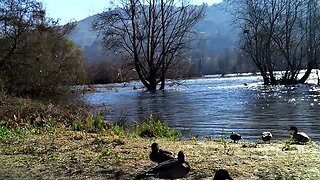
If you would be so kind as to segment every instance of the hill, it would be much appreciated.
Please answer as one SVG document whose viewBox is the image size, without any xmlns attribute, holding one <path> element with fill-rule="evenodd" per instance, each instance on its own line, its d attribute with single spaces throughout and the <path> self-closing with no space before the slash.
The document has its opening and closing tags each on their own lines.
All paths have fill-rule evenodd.
<svg viewBox="0 0 320 180">
<path fill-rule="evenodd" d="M 208 6 L 206 16 L 203 21 L 198 24 L 196 28 L 198 32 L 200 32 L 202 40 L 205 40 L 205 44 L 202 45 L 201 49 L 194 49 L 195 52 L 200 51 L 203 53 L 207 52 L 219 54 L 223 53 L 227 50 L 232 49 L 237 41 L 237 33 L 235 29 L 231 24 L 232 20 L 232 16 L 223 10 L 224 5 L 225 4 L 221 3 L 216 5 Z M 85 56 L 88 61 L 94 61 L 100 59 L 104 56 L 103 50 L 98 40 L 97 36 L 97 32 L 91 31 L 91 25 L 93 21 L 98 15 L 94 15 L 79 21 L 74 31 L 69 37 L 76 42 L 84 51 Z"/>
</svg>

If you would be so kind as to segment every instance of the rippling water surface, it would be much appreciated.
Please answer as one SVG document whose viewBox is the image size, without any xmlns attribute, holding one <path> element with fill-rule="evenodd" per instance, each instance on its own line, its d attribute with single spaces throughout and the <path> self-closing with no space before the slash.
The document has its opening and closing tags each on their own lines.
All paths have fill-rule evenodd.
<svg viewBox="0 0 320 180">
<path fill-rule="evenodd" d="M 185 132 L 202 136 L 220 137 L 222 128 L 227 135 L 233 131 L 241 133 L 245 140 L 253 141 L 260 137 L 261 131 L 271 131 L 276 139 L 288 138 L 288 133 L 287 129 L 292 125 L 297 126 L 299 130 L 306 132 L 313 140 L 320 141 L 320 88 L 313 85 L 281 86 L 263 86 L 260 76 L 246 76 L 244 77 L 230 77 L 222 78 L 214 77 L 188 80 L 184 81 L 179 85 L 169 82 L 167 90 L 154 93 L 147 92 L 140 89 L 134 89 L 135 86 L 142 86 L 137 82 L 133 82 L 125 85 L 121 84 L 103 85 L 97 86 L 97 90 L 93 92 L 85 94 L 83 97 L 87 103 L 95 106 L 98 111 L 99 109 L 108 120 L 115 121 L 121 117 L 125 116 L 128 120 L 133 121 L 147 117 L 151 114 L 161 116 L 164 121 L 170 126 Z"/>
</svg>

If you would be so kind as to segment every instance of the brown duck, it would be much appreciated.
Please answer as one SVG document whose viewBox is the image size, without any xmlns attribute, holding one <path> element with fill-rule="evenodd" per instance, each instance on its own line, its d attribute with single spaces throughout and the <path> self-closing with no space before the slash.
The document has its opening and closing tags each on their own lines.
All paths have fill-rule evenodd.
<svg viewBox="0 0 320 180">
<path fill-rule="evenodd" d="M 151 152 L 149 156 L 150 160 L 154 162 L 160 163 L 166 161 L 170 159 L 174 159 L 173 153 L 169 152 L 170 151 L 165 151 L 161 149 L 159 149 L 159 147 L 157 143 L 153 143 L 151 146 Z"/>
</svg>

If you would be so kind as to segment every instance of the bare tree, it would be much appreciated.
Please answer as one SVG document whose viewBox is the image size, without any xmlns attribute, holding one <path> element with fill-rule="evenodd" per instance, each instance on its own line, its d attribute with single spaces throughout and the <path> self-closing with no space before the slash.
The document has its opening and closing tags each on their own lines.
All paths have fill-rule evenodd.
<svg viewBox="0 0 320 180">
<path fill-rule="evenodd" d="M 236 11 L 235 16 L 239 23 L 239 27 L 243 30 L 241 45 L 243 52 L 251 58 L 260 72 L 264 80 L 264 84 L 287 84 L 304 83 L 309 76 L 312 69 L 316 67 L 316 53 L 319 46 L 319 41 L 317 38 L 319 35 L 319 6 L 318 1 L 312 0 L 305 1 L 301 0 L 289 1 L 291 0 L 231 0 L 234 5 Z M 307 68 L 307 70 L 301 79 L 298 79 L 299 70 Z M 278 70 L 285 71 L 280 77 L 277 77 L 274 71 Z"/>
<path fill-rule="evenodd" d="M 148 90 L 156 90 L 159 83 L 161 83 L 160 89 L 164 89 L 165 85 L 166 72 L 170 69 L 173 62 L 181 58 L 184 54 L 190 43 L 197 33 L 192 29 L 199 21 L 203 19 L 204 15 L 205 6 L 198 6 L 190 5 L 186 0 L 118 0 L 116 4 L 121 4 L 112 9 L 110 9 L 100 14 L 93 24 L 93 29 L 99 31 L 102 36 L 102 41 L 105 48 L 110 49 L 114 49 L 118 53 L 125 53 L 131 57 L 136 71 L 140 80 Z"/>
<path fill-rule="evenodd" d="M 283 84 L 292 84 L 297 83 L 297 77 L 300 71 L 303 67 L 303 62 L 305 59 L 305 51 L 304 44 L 305 34 L 301 26 L 299 26 L 301 19 L 300 15 L 304 10 L 304 0 L 297 0 L 295 1 L 283 1 L 282 3 L 283 9 L 281 13 L 281 19 L 277 25 L 276 30 L 272 37 L 277 49 L 279 54 L 281 58 L 279 58 L 277 65 L 278 69 L 284 71 L 281 78 L 280 83 Z"/>
<path fill-rule="evenodd" d="M 305 14 L 302 14 L 303 18 L 302 17 L 302 22 L 304 22 L 304 26 L 301 22 L 305 35 L 306 33 L 305 44 L 306 53 L 307 61 L 307 70 L 303 77 L 298 82 L 302 83 L 306 81 L 310 74 L 312 70 L 312 69 L 317 68 L 318 70 L 318 63 L 320 47 L 320 7 L 319 1 L 315 0 L 307 0 L 309 1 L 305 1 Z"/>
</svg>

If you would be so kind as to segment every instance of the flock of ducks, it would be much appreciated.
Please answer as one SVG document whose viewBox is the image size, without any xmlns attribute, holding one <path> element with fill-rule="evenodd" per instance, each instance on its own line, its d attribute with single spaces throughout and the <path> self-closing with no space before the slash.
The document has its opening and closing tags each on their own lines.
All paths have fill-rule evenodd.
<svg viewBox="0 0 320 180">
<path fill-rule="evenodd" d="M 178 156 L 176 159 L 171 152 L 160 149 L 157 143 L 153 143 L 151 146 L 151 152 L 149 156 L 150 160 L 159 164 L 150 169 L 136 176 L 136 179 L 141 179 L 149 177 L 153 177 L 161 179 L 177 179 L 185 177 L 190 171 L 190 167 L 189 163 L 185 159 L 185 154 L 181 151 L 178 152 Z M 293 140 L 299 143 L 307 143 L 310 139 L 307 134 L 302 132 L 298 132 L 298 130 L 295 126 L 291 126 L 289 131 L 293 131 L 293 137 L 292 135 Z M 219 169 L 215 174 L 213 180 L 233 180 L 227 170 Z M 262 132 L 261 138 L 265 143 L 270 141 L 272 137 L 272 132 Z M 235 143 L 242 139 L 241 134 L 232 132 L 230 137 Z"/>
<path fill-rule="evenodd" d="M 185 161 L 185 157 L 183 152 L 181 151 L 178 152 L 178 158 L 176 159 L 171 156 L 168 156 L 167 151 L 164 151 L 158 148 L 158 144 L 157 143 L 153 143 L 151 147 L 157 147 L 157 149 L 154 148 L 150 154 L 150 159 L 155 162 L 159 164 L 145 172 L 137 176 L 136 179 L 142 179 L 148 177 L 153 177 L 161 179 L 176 179 L 184 177 L 190 172 L 190 167 L 189 163 Z M 162 158 L 151 159 L 151 157 L 155 158 L 153 157 L 158 156 Z M 165 161 L 163 161 L 159 161 L 160 159 Z M 165 160 L 165 156 L 167 159 Z"/>
<path fill-rule="evenodd" d="M 179 150 L 177 159 L 173 157 L 173 153 L 160 149 L 157 143 L 153 143 L 151 146 L 151 152 L 149 156 L 150 160 L 159 164 L 150 169 L 136 176 L 136 179 L 141 179 L 149 177 L 153 177 L 161 179 L 177 179 L 185 177 L 190 171 L 190 166 L 188 162 L 186 162 L 184 152 Z M 215 174 L 213 180 L 233 180 L 230 176 L 227 170 L 221 169 L 219 169 Z"/>
<path fill-rule="evenodd" d="M 293 141 L 297 142 L 295 143 L 303 144 L 309 141 L 310 141 L 310 139 L 306 133 L 302 132 L 298 132 L 298 131 L 297 127 L 293 126 L 292 125 L 288 131 L 293 131 L 292 136 Z M 272 133 L 270 132 L 262 132 L 261 139 L 266 143 L 270 143 L 270 142 L 272 138 Z M 234 141 L 235 143 L 242 139 L 241 135 L 238 133 L 232 132 L 231 136 L 230 134 L 230 139 Z"/>
</svg>

